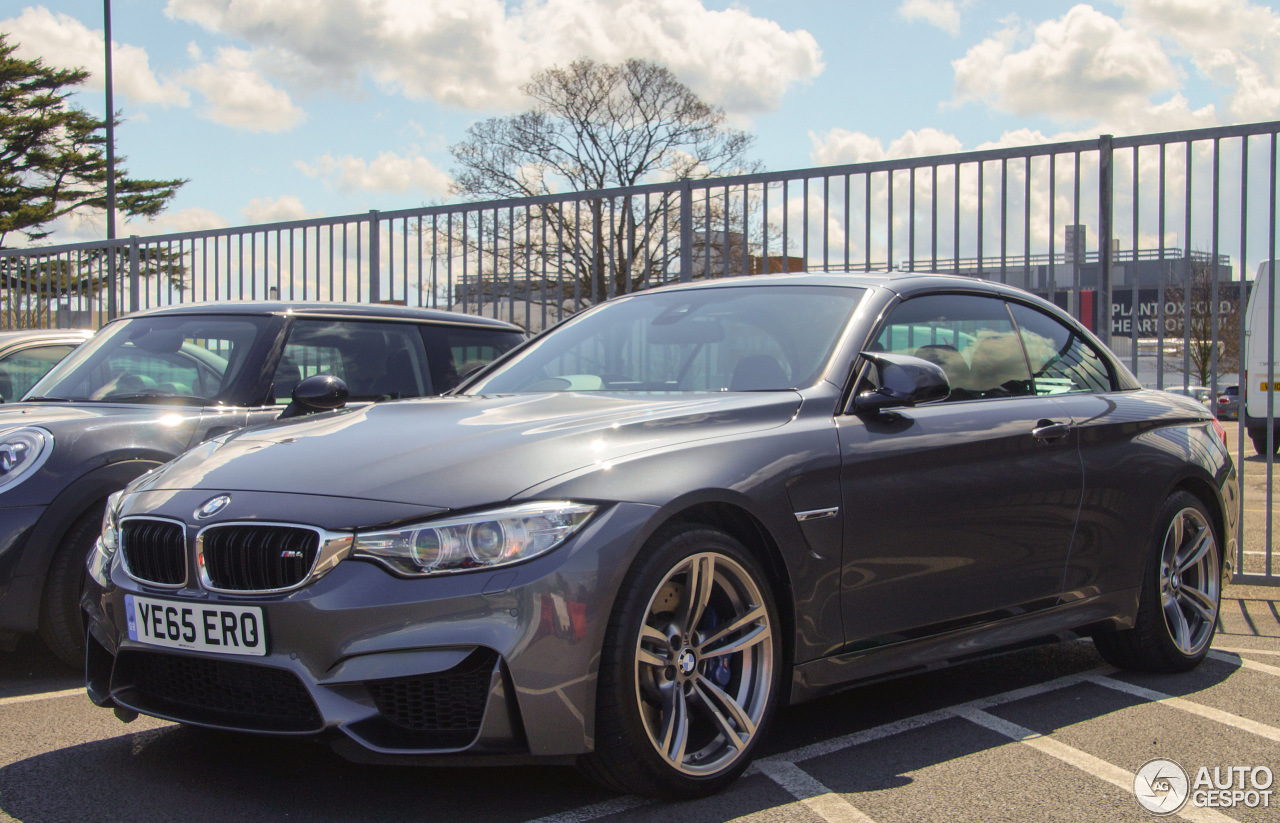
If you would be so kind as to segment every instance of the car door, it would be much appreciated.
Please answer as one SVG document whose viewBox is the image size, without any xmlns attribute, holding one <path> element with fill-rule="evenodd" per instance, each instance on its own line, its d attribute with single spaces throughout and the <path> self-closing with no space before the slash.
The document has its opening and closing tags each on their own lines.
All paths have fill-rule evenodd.
<svg viewBox="0 0 1280 823">
<path fill-rule="evenodd" d="M 1057 603 L 1082 495 L 1083 478 L 1076 431 L 1069 417 L 1051 395 L 1037 394 L 1015 324 L 1003 299 L 969 294 L 934 294 L 907 299 L 892 309 L 871 348 L 917 356 L 941 364 L 953 386 L 952 396 L 944 402 L 873 415 L 844 415 L 840 419 L 842 513 L 846 520 L 842 572 L 842 604 L 846 636 L 852 648 L 870 648 L 1045 608 Z"/>
<path fill-rule="evenodd" d="M 1155 515 L 1170 490 L 1167 483 L 1183 471 L 1188 444 L 1175 435 L 1177 422 L 1189 423 L 1196 413 L 1174 411 L 1163 399 L 1164 392 L 1122 391 L 1109 359 L 1082 333 L 1028 305 L 1009 303 L 1025 343 L 1037 387 L 1047 393 L 1071 416 L 1079 439 L 1086 481 L 1080 516 L 1064 578 L 1063 601 L 1077 601 L 1136 586 L 1141 576 Z M 1206 425 L 1193 430 L 1189 448 L 1203 450 L 1205 463 L 1217 463 L 1229 472 L 1229 460 L 1213 454 L 1226 450 Z"/>
</svg>

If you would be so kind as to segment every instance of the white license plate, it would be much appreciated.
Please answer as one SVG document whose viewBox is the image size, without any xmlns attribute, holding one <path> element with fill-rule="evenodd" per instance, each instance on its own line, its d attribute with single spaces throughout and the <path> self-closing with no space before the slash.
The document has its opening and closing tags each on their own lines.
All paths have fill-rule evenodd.
<svg viewBox="0 0 1280 823">
<path fill-rule="evenodd" d="M 151 645 L 226 654 L 265 656 L 266 652 L 265 623 L 260 607 L 158 600 L 125 594 L 128 613 L 128 633 L 131 640 Z"/>
</svg>

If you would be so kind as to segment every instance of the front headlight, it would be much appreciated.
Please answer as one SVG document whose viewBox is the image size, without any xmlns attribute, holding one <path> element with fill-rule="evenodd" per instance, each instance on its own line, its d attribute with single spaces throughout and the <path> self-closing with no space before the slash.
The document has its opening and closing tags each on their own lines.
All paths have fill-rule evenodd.
<svg viewBox="0 0 1280 823">
<path fill-rule="evenodd" d="M 10 488 L 35 472 L 47 459 L 52 450 L 53 438 L 51 433 L 41 428 L 27 427 L 8 432 L 0 436 L 0 491 Z"/>
<path fill-rule="evenodd" d="M 118 491 L 107 497 L 101 532 L 89 556 L 86 564 L 88 573 L 96 582 L 105 587 L 109 585 L 110 578 L 109 571 L 111 561 L 119 546 L 119 505 L 125 491 Z"/>
<path fill-rule="evenodd" d="M 352 556 L 378 560 L 399 573 L 417 576 L 489 568 L 525 560 L 554 549 L 580 528 L 598 508 L 594 505 L 565 501 L 540 501 L 501 509 L 442 519 L 401 529 L 357 534 Z"/>
</svg>

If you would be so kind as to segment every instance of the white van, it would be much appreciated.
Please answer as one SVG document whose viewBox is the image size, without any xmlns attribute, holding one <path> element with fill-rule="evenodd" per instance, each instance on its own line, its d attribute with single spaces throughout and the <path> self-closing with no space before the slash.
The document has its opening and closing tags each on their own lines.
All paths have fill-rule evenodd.
<svg viewBox="0 0 1280 823">
<path fill-rule="evenodd" d="M 1280 359 L 1280 306 L 1271 295 L 1272 260 L 1260 264 L 1247 305 L 1245 320 L 1246 334 L 1244 368 L 1241 378 L 1245 426 L 1258 454 L 1266 454 L 1267 443 L 1268 399 L 1271 398 L 1272 428 L 1274 432 L 1273 447 L 1280 451 L 1280 376 L 1272 365 L 1272 359 Z M 1268 310 L 1272 307 L 1276 308 L 1272 358 L 1268 358 Z"/>
</svg>

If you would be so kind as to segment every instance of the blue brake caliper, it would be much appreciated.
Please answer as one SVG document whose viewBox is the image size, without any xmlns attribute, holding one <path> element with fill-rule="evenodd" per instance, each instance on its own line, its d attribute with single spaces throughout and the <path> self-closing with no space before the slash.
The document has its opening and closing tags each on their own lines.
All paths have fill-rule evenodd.
<svg viewBox="0 0 1280 823">
<path fill-rule="evenodd" d="M 727 656 L 720 656 L 707 663 L 705 671 L 706 676 L 722 687 L 726 686 L 729 682 L 731 675 Z M 715 609 L 708 608 L 702 621 L 704 634 L 712 634 L 714 630 L 721 622 Z"/>
</svg>

